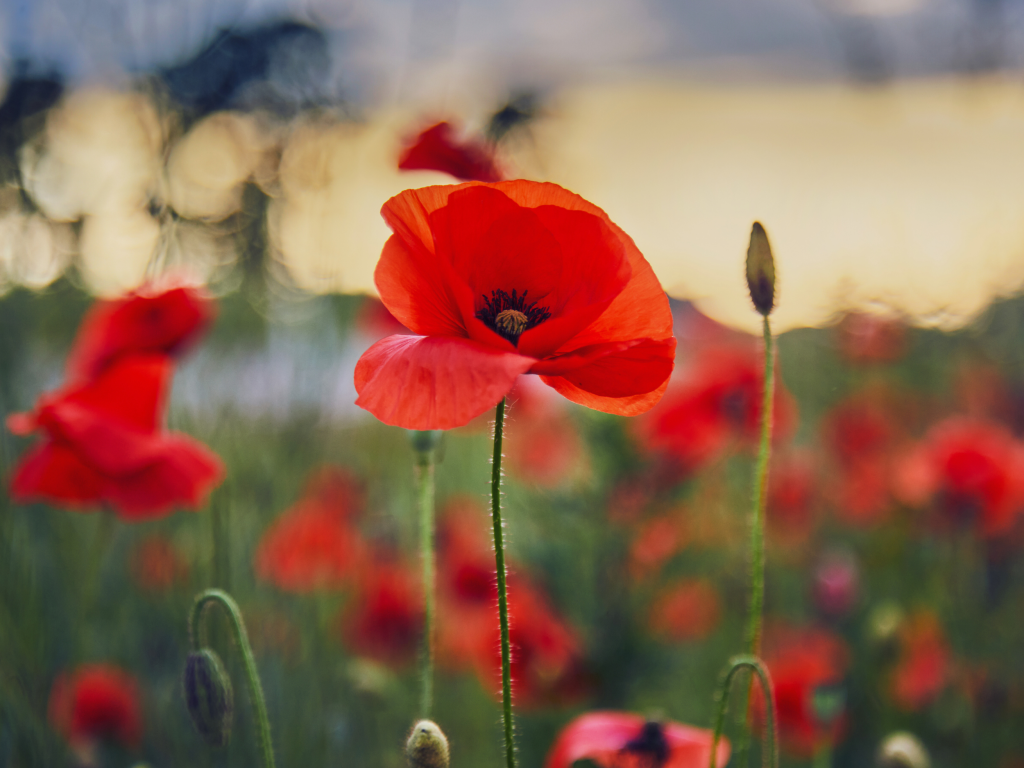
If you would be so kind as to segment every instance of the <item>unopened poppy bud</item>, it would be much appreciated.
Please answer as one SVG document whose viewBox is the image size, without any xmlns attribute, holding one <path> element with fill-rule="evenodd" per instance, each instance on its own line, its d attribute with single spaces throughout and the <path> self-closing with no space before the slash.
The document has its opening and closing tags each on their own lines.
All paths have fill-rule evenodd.
<svg viewBox="0 0 1024 768">
<path fill-rule="evenodd" d="M 894 732 L 885 738 L 880 745 L 876 761 L 877 768 L 930 768 L 930 759 L 927 751 L 919 739 L 909 732 Z"/>
<path fill-rule="evenodd" d="M 440 440 L 442 434 L 442 430 L 411 430 L 409 433 L 410 441 L 415 451 L 422 452 L 427 452 L 436 448 Z"/>
<path fill-rule="evenodd" d="M 758 222 L 753 223 L 746 261 L 746 273 L 749 292 L 756 310 L 764 316 L 770 315 L 774 305 L 775 283 L 775 265 L 769 241 L 764 227 Z"/>
<path fill-rule="evenodd" d="M 233 714 L 233 694 L 231 682 L 217 654 L 209 648 L 188 654 L 184 675 L 184 688 L 186 703 L 190 716 L 197 730 L 204 740 L 212 746 L 223 746 L 229 740 Z"/>
<path fill-rule="evenodd" d="M 406 745 L 406 756 L 410 768 L 449 768 L 449 748 L 447 738 L 438 726 L 432 721 L 424 719 L 417 722 L 411 732 Z"/>
</svg>

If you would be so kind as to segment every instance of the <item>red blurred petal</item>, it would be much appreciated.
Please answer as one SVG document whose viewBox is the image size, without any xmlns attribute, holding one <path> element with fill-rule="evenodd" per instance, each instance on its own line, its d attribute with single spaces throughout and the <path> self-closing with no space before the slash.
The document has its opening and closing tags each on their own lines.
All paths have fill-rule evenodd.
<svg viewBox="0 0 1024 768">
<path fill-rule="evenodd" d="M 214 316 L 214 305 L 199 288 L 180 286 L 156 293 L 154 287 L 146 287 L 117 300 L 97 302 L 83 320 L 67 363 L 68 378 L 72 380 L 94 377 L 121 355 L 145 352 L 179 354 L 194 342 Z"/>
<path fill-rule="evenodd" d="M 449 429 L 463 425 L 493 406 L 509 392 L 519 374 L 525 373 L 535 361 L 531 358 L 485 346 L 469 340 L 447 337 L 397 336 L 378 341 L 360 358 L 355 371 L 355 384 L 359 396 L 356 403 L 385 423 L 410 429 Z"/>
<path fill-rule="evenodd" d="M 101 739 L 112 739 L 129 748 L 137 748 L 141 742 L 142 724 L 138 687 L 134 677 L 114 666 L 107 664 L 92 664 L 79 667 L 70 675 L 65 674 L 58 677 L 52 688 L 48 708 L 49 721 L 74 746 L 82 746 Z"/>
<path fill-rule="evenodd" d="M 412 144 L 404 150 L 399 160 L 398 167 L 403 170 L 434 170 L 447 173 L 456 178 L 465 181 L 497 182 L 503 177 L 496 165 L 492 149 L 483 143 L 470 141 L 458 142 L 452 137 L 453 128 L 448 122 L 441 122 L 421 132 Z"/>
</svg>

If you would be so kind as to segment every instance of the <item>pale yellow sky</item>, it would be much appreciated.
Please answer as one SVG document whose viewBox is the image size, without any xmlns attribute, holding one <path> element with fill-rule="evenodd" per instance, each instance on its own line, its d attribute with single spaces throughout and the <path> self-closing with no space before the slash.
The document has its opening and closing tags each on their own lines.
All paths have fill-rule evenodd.
<svg viewBox="0 0 1024 768">
<path fill-rule="evenodd" d="M 703 311 L 729 325 L 755 330 L 758 319 L 747 299 L 742 266 L 751 224 L 760 219 L 770 235 L 779 270 L 776 329 L 825 324 L 841 309 L 886 307 L 919 323 L 956 326 L 976 315 L 992 297 L 1020 290 L 1024 277 L 1024 91 L 1013 79 L 904 81 L 872 90 L 841 84 L 698 86 L 653 74 L 563 92 L 534 128 L 535 143 L 523 143 L 512 157 L 524 176 L 556 181 L 600 206 L 635 239 L 672 296 L 694 300 Z M 82 254 L 87 279 L 102 293 L 120 290 L 140 280 L 152 251 L 171 242 L 144 213 L 146 188 L 162 188 L 176 207 L 215 222 L 236 208 L 238 185 L 254 171 L 260 179 L 273 143 L 283 141 L 279 178 L 265 185 L 273 197 L 268 223 L 276 252 L 301 286 L 317 291 L 373 292 L 372 271 L 388 231 L 379 216 L 381 203 L 404 188 L 451 181 L 436 172 L 399 173 L 394 164 L 400 140 L 421 125 L 423 110 L 411 106 L 371 116 L 365 124 L 305 123 L 283 136 L 263 136 L 258 122 L 237 116 L 216 116 L 200 124 L 171 151 L 166 173 L 156 170 L 159 126 L 137 97 L 80 96 L 53 119 L 48 150 L 29 159 L 27 178 L 46 212 L 63 221 L 84 214 Z"/>
</svg>

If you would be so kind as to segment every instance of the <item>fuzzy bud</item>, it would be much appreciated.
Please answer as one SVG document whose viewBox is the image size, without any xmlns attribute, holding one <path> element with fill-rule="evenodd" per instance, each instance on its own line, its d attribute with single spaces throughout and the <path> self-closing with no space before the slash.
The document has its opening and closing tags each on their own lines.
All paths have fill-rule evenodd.
<svg viewBox="0 0 1024 768">
<path fill-rule="evenodd" d="M 199 734 L 210 746 L 224 746 L 229 740 L 233 714 L 233 692 L 231 682 L 217 654 L 208 648 L 188 654 L 184 675 L 184 693 L 189 714 Z"/>
<path fill-rule="evenodd" d="M 414 725 L 407 742 L 406 749 L 406 757 L 410 768 L 449 768 L 449 748 L 447 738 L 438 726 L 432 721 L 424 719 L 419 721 Z"/>
<path fill-rule="evenodd" d="M 894 732 L 885 738 L 879 748 L 876 763 L 877 768 L 930 768 L 930 759 L 927 751 L 919 739 L 909 732 Z"/>
<path fill-rule="evenodd" d="M 751 299 L 757 311 L 767 318 L 774 306 L 775 282 L 775 266 L 770 244 L 765 230 L 760 222 L 754 222 L 751 233 L 746 262 L 746 276 Z"/>
</svg>

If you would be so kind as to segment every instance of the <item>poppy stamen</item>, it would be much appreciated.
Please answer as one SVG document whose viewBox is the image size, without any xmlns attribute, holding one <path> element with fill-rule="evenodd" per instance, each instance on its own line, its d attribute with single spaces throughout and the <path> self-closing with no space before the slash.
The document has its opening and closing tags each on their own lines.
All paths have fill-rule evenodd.
<svg viewBox="0 0 1024 768">
<path fill-rule="evenodd" d="M 522 333 L 552 317 L 550 311 L 545 307 L 538 307 L 537 302 L 527 303 L 526 299 L 528 291 L 524 291 L 520 296 L 516 290 L 509 293 L 503 290 L 492 290 L 490 298 L 483 296 L 484 306 L 476 312 L 475 316 L 504 338 L 516 345 Z"/>
</svg>

